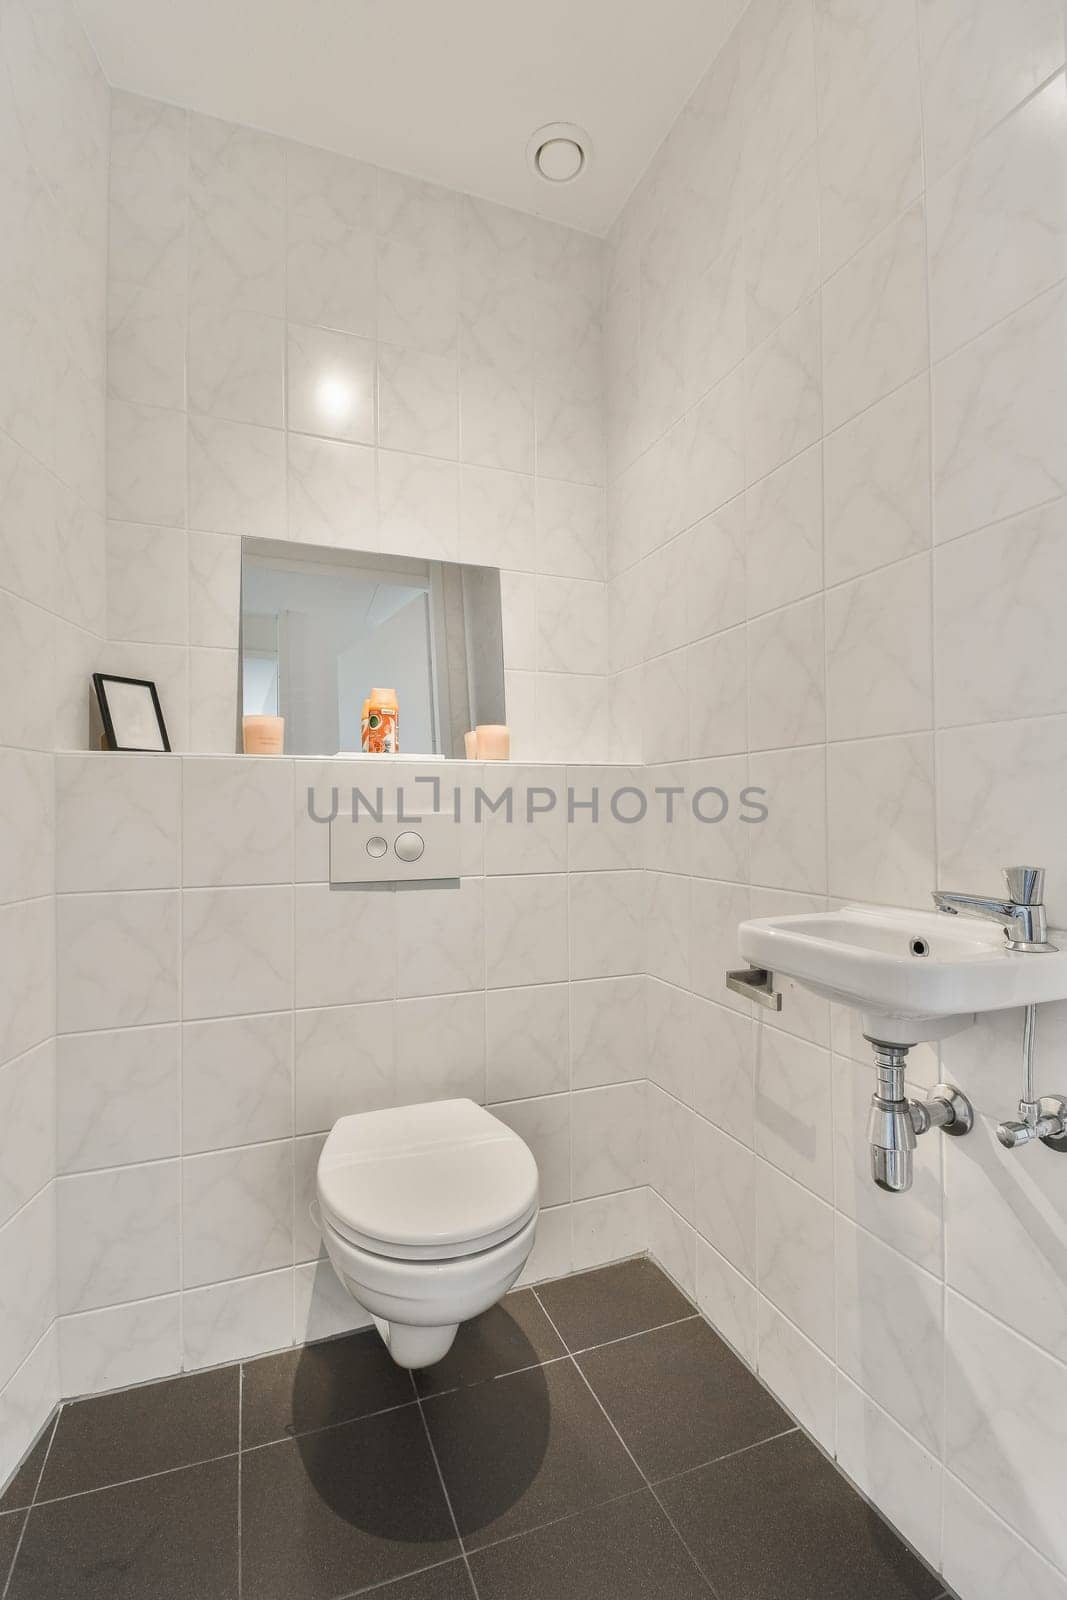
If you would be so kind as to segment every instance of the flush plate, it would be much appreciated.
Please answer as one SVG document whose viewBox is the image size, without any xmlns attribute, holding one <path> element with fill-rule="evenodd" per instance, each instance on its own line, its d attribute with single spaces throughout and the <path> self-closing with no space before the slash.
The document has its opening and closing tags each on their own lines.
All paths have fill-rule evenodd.
<svg viewBox="0 0 1067 1600">
<path fill-rule="evenodd" d="M 330 823 L 330 883 L 336 885 L 378 884 L 392 882 L 459 880 L 461 829 L 451 813 L 422 813 L 417 821 L 385 814 L 380 821 L 363 814 L 354 822 L 350 815 L 338 814 Z"/>
</svg>

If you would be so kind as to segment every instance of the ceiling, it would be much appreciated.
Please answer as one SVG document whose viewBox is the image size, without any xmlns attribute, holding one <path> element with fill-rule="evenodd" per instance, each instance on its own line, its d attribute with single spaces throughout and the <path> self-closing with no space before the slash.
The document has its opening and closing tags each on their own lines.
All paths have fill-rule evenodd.
<svg viewBox="0 0 1067 1600">
<path fill-rule="evenodd" d="M 113 85 L 347 154 L 601 234 L 608 228 L 736 18 L 740 0 L 535 0 L 247 0 L 79 0 L 81 15 Z M 526 143 L 536 128 L 555 121 L 578 123 L 592 137 L 593 157 L 585 172 L 571 185 L 551 185 L 529 172 Z"/>
</svg>

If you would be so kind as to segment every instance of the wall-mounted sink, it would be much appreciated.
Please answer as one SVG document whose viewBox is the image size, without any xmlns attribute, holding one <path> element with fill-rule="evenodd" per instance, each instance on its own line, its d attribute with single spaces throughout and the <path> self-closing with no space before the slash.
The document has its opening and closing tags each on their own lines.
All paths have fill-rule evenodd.
<svg viewBox="0 0 1067 1600">
<path fill-rule="evenodd" d="M 1001 926 L 971 917 L 950 917 L 942 913 L 850 906 L 835 911 L 748 920 L 739 926 L 739 946 L 742 956 L 755 967 L 792 978 L 818 994 L 860 1010 L 866 1035 L 899 1046 L 940 1039 L 969 1025 L 977 1012 L 1020 1007 L 1067 997 L 1067 950 L 1053 948 L 1037 953 L 1010 949 Z"/>
</svg>

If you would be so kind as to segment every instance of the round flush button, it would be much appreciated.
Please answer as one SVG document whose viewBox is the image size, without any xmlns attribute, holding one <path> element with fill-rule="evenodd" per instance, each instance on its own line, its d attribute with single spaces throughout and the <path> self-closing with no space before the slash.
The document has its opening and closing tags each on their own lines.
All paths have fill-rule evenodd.
<svg viewBox="0 0 1067 1600">
<path fill-rule="evenodd" d="M 369 856 L 376 858 L 380 858 L 386 854 L 388 849 L 388 841 L 383 836 L 371 836 L 366 843 L 366 851 Z"/>
<path fill-rule="evenodd" d="M 395 841 L 394 848 L 399 859 L 405 862 L 410 863 L 417 861 L 424 852 L 424 840 L 420 835 L 412 831 L 399 834 Z"/>
</svg>

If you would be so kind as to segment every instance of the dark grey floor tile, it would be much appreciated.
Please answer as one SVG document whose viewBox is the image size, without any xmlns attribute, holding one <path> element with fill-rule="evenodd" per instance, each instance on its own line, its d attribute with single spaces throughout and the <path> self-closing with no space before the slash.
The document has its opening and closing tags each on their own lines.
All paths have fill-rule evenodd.
<svg viewBox="0 0 1067 1600">
<path fill-rule="evenodd" d="M 244 1365 L 242 1393 L 242 1444 L 244 1449 L 332 1424 L 352 1420 L 415 1400 L 410 1374 L 393 1363 L 377 1331 L 371 1328 L 343 1338 L 307 1346 L 250 1362 Z"/>
<path fill-rule="evenodd" d="M 27 1506 L 32 1503 L 54 1428 L 56 1419 L 52 1418 L 8 1484 L 0 1500 L 0 1514 Z"/>
<path fill-rule="evenodd" d="M 471 1566 L 481 1600 L 617 1600 L 709 1600 L 710 1590 L 651 1494 L 647 1490 L 472 1554 Z"/>
<path fill-rule="evenodd" d="M 694 1308 L 657 1267 L 646 1259 L 636 1259 L 539 1286 L 537 1294 L 572 1352 L 638 1332 L 694 1314 Z"/>
<path fill-rule="evenodd" d="M 643 1472 L 653 1481 L 711 1461 L 792 1428 L 791 1419 L 736 1356 L 703 1320 L 699 1318 L 591 1350 L 576 1359 Z"/>
<path fill-rule="evenodd" d="M 233 1457 L 37 1506 L 31 1511 L 9 1589 L 8 1600 L 175 1600 L 234 1600 L 238 1592 L 237 1457 Z"/>
<path fill-rule="evenodd" d="M 516 1371 L 565 1354 L 565 1348 L 533 1292 L 525 1290 L 510 1295 L 483 1315 L 461 1325 L 452 1349 L 442 1361 L 415 1374 L 416 1388 L 424 1395 L 439 1393 Z"/>
<path fill-rule="evenodd" d="M 153 1474 L 237 1451 L 239 1370 L 236 1366 L 186 1376 L 64 1405 L 38 1492 L 41 1501 Z"/>
<path fill-rule="evenodd" d="M 387 1585 L 373 1592 L 368 1600 L 474 1600 L 474 1592 L 465 1562 L 460 1559 Z"/>
<path fill-rule="evenodd" d="M 660 1485 L 658 1492 L 680 1531 L 704 1567 L 721 1600 L 872 1600 L 934 1600 L 943 1584 L 922 1565 L 806 1437 L 797 1432 Z"/>
<path fill-rule="evenodd" d="M 2 1594 L 11 1568 L 21 1531 L 26 1518 L 25 1510 L 0 1514 L 0 1594 Z"/>
<path fill-rule="evenodd" d="M 242 1457 L 243 1600 L 322 1600 L 408 1574 L 461 1553 L 417 1405 L 411 1406 L 245 1452 Z"/>
<path fill-rule="evenodd" d="M 469 1549 L 526 1530 L 641 1486 L 641 1478 L 571 1361 L 562 1361 L 424 1401 L 424 1410 L 460 1531 Z"/>
</svg>

